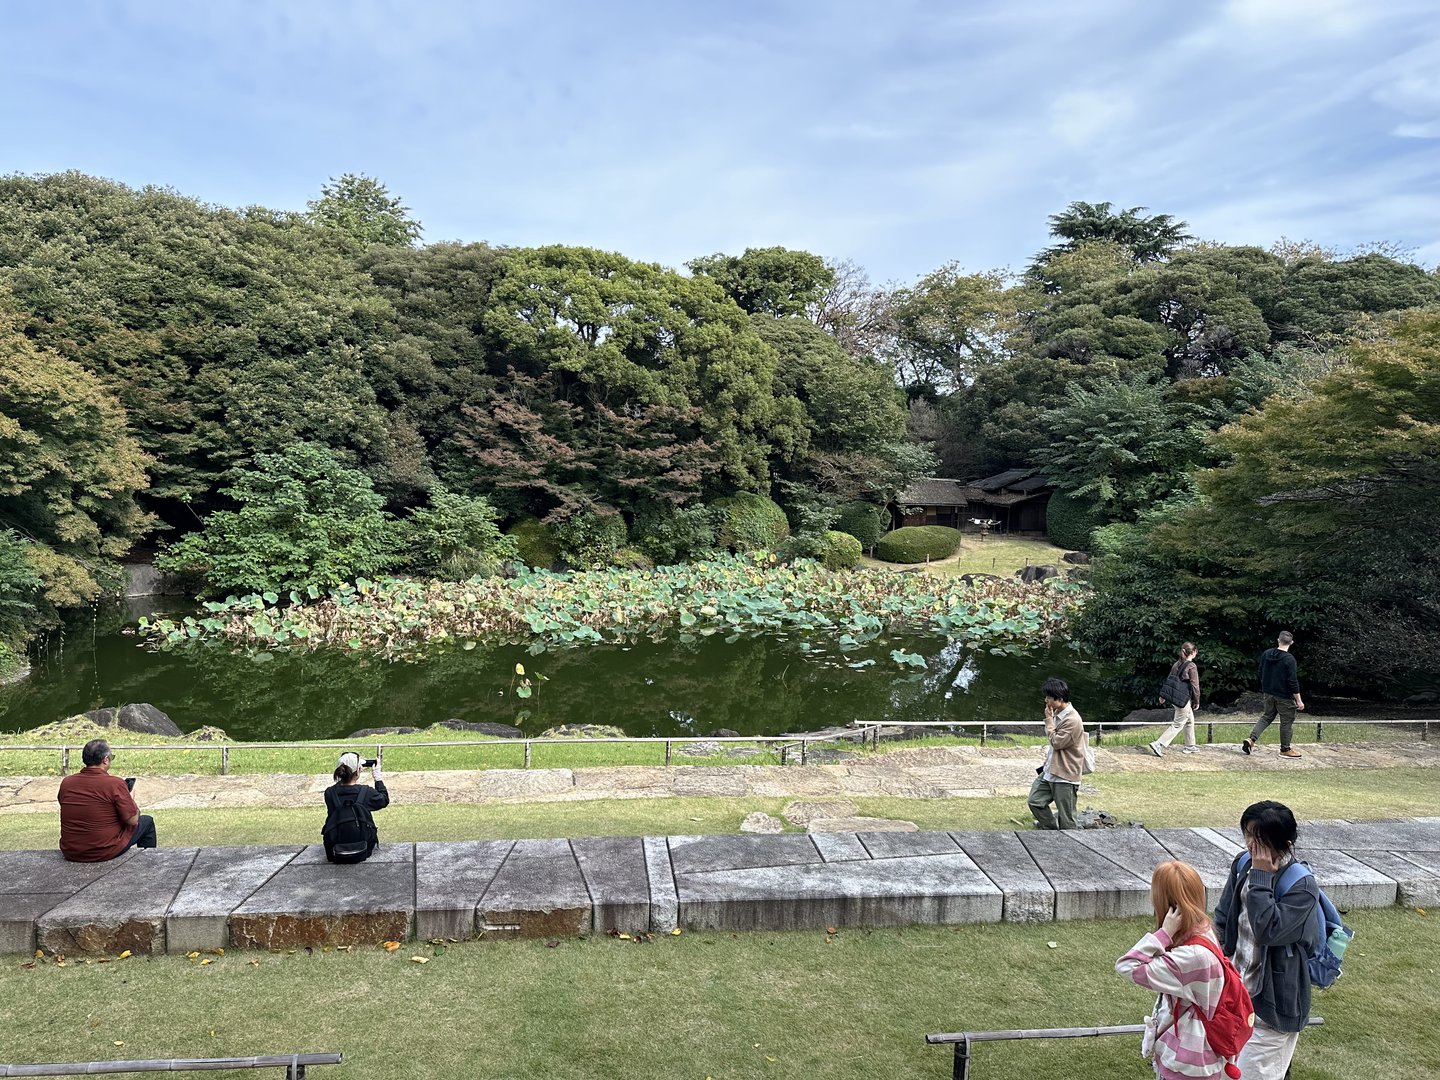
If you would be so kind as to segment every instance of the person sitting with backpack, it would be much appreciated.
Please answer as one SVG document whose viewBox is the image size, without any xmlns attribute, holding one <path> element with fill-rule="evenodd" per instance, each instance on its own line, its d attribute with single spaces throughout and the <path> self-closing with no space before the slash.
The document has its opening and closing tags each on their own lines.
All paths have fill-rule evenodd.
<svg viewBox="0 0 1440 1080">
<path fill-rule="evenodd" d="M 1214 915 L 1214 924 L 1224 953 L 1233 959 L 1253 1000 L 1256 1017 L 1255 1032 L 1238 1059 L 1245 1080 L 1281 1080 L 1286 1075 L 1301 1032 L 1308 1023 L 1312 989 L 1310 958 L 1325 946 L 1323 921 L 1317 918 L 1321 893 L 1313 875 L 1295 861 L 1293 851 L 1298 829 L 1292 810 L 1278 802 L 1267 800 L 1252 804 L 1242 814 L 1240 825 L 1248 849 L 1236 856 Z"/>
<path fill-rule="evenodd" d="M 1205 908 L 1205 889 L 1197 870 L 1180 860 L 1160 864 L 1152 874 L 1151 895 L 1157 926 L 1117 961 L 1115 971 L 1159 996 L 1147 1021 L 1143 1053 L 1151 1059 L 1159 1080 L 1171 1080 L 1240 1075 L 1232 1061 L 1250 1035 L 1253 1020 L 1250 1000 L 1238 973 L 1224 957 Z"/>
<path fill-rule="evenodd" d="M 333 775 L 336 782 L 324 794 L 327 816 L 322 833 L 327 860 L 334 863 L 358 863 L 368 858 L 378 844 L 378 833 L 371 813 L 390 804 L 379 761 L 362 761 L 358 754 L 349 751 L 341 755 Z M 359 783 L 362 767 L 369 767 L 374 781 L 374 788 Z"/>
</svg>

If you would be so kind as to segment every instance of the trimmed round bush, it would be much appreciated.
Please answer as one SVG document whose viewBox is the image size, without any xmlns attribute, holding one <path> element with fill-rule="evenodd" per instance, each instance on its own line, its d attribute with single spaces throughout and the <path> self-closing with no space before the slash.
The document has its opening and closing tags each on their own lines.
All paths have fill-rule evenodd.
<svg viewBox="0 0 1440 1080">
<path fill-rule="evenodd" d="M 863 549 L 872 549 L 885 533 L 888 515 L 884 508 L 872 503 L 864 502 L 850 502 L 843 508 L 835 525 L 836 530 L 848 534 L 858 540 Z"/>
<path fill-rule="evenodd" d="M 857 565 L 862 553 L 861 541 L 847 532 L 834 530 L 824 532 L 819 545 L 818 559 L 827 569 L 834 570 L 851 569 Z"/>
<path fill-rule="evenodd" d="M 790 536 L 790 528 L 783 509 L 769 498 L 753 493 L 742 492 L 715 501 L 711 506 L 722 514 L 716 540 L 727 549 L 741 553 L 777 547 Z"/>
<path fill-rule="evenodd" d="M 628 532 L 624 519 L 617 510 L 606 506 L 597 506 L 592 509 L 580 512 L 553 527 L 553 533 L 560 558 L 570 566 L 579 569 L 603 567 L 610 564 L 614 554 L 627 542 Z"/>
<path fill-rule="evenodd" d="M 514 542 L 520 559 L 527 565 L 536 569 L 553 569 L 560 560 L 560 554 L 552 529 L 534 517 L 520 520 L 509 529 L 507 534 Z"/>
<path fill-rule="evenodd" d="M 942 526 L 909 526 L 894 530 L 881 538 L 874 548 L 874 556 L 883 561 L 897 563 L 917 563 L 945 558 L 953 554 L 960 547 L 962 533 L 953 528 Z"/>
<path fill-rule="evenodd" d="M 1046 508 L 1046 532 L 1052 543 L 1068 550 L 1090 551 L 1093 531 L 1109 523 L 1091 501 L 1057 491 L 1051 495 Z"/>
<path fill-rule="evenodd" d="M 624 569 L 643 570 L 653 569 L 655 565 L 654 561 L 644 553 L 632 547 L 621 547 L 615 551 L 611 559 L 611 565 Z"/>
</svg>

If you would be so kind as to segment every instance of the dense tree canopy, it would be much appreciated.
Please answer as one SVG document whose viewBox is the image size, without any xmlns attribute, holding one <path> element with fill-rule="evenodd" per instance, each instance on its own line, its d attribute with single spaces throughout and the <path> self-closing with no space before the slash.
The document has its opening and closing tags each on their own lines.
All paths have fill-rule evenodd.
<svg viewBox="0 0 1440 1080">
<path fill-rule="evenodd" d="M 384 185 L 370 177 L 348 173 L 323 185 L 321 198 L 307 203 L 308 216 L 315 224 L 341 233 L 360 243 L 396 246 L 407 246 L 419 240 L 422 233 L 421 225 L 409 217 L 409 208 L 402 205 L 400 199 L 391 196 Z"/>
</svg>

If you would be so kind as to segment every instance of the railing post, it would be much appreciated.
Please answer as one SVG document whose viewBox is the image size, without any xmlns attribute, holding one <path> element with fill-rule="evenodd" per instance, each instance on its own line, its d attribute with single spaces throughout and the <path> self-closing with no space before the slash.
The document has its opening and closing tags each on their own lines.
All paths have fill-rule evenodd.
<svg viewBox="0 0 1440 1080">
<path fill-rule="evenodd" d="M 531 741 L 527 738 L 524 743 L 524 760 L 523 767 L 527 769 L 531 767 Z"/>
<path fill-rule="evenodd" d="M 1421 734 L 1422 740 L 1428 740 L 1428 721 L 1422 722 L 1422 729 Z"/>
<path fill-rule="evenodd" d="M 800 743 L 800 763 L 803 767 L 806 763 L 807 755 L 807 741 L 801 738 Z"/>
<path fill-rule="evenodd" d="M 376 752 L 376 758 L 377 764 L 383 768 L 383 761 L 384 745 L 380 743 L 377 743 Z"/>
<path fill-rule="evenodd" d="M 670 739 L 666 739 L 664 746 L 664 764 L 667 766 L 671 765 L 672 757 L 672 743 Z"/>
<path fill-rule="evenodd" d="M 1316 739 L 1317 743 L 1322 741 L 1323 724 L 1317 721 L 1316 726 Z"/>
<path fill-rule="evenodd" d="M 980 741 L 980 745 L 983 747 L 987 745 L 988 731 L 988 724 L 982 724 L 982 727 Z"/>
<path fill-rule="evenodd" d="M 1103 742 L 1103 723 L 1098 723 L 1096 729 L 1096 742 L 1098 746 Z"/>
<path fill-rule="evenodd" d="M 955 1043 L 953 1076 L 954 1080 L 969 1080 L 969 1066 L 971 1046 L 968 1034 L 963 1040 Z"/>
<path fill-rule="evenodd" d="M 221 760 L 220 771 L 221 775 L 227 775 L 229 770 L 229 746 L 222 746 L 221 751 Z"/>
<path fill-rule="evenodd" d="M 64 745 L 61 752 L 61 768 L 62 776 L 68 775 L 70 758 L 70 748 Z"/>
<path fill-rule="evenodd" d="M 1213 743 L 1214 726 L 1213 722 L 1207 722 L 1206 727 L 1206 740 L 1207 744 Z"/>
</svg>

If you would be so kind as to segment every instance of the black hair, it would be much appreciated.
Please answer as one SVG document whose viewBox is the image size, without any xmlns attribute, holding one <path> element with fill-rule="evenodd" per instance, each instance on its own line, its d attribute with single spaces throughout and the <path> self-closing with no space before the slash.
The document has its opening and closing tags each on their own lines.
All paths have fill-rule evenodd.
<svg viewBox="0 0 1440 1080">
<path fill-rule="evenodd" d="M 348 785 L 356 782 L 360 774 L 358 770 L 352 770 L 343 763 L 338 765 L 334 771 L 333 777 L 337 782 Z"/>
<path fill-rule="evenodd" d="M 1277 636 L 1277 641 L 1279 645 L 1291 645 L 1294 641 L 1294 635 L 1288 630 L 1281 630 Z"/>
<path fill-rule="evenodd" d="M 1297 838 L 1298 828 L 1293 812 L 1284 804 L 1271 800 L 1265 800 L 1249 805 L 1242 814 L 1240 825 L 1242 833 L 1247 837 L 1253 836 L 1263 842 L 1278 854 L 1284 854 L 1292 848 Z"/>
<path fill-rule="evenodd" d="M 1046 680 L 1042 687 L 1042 694 L 1047 697 L 1068 703 L 1070 702 L 1070 692 L 1067 684 L 1064 680 L 1052 677 Z"/>
<path fill-rule="evenodd" d="M 82 762 L 87 767 L 100 765 L 106 757 L 111 756 L 111 751 L 107 741 L 103 739 L 94 739 L 87 742 L 82 749 Z"/>
</svg>

